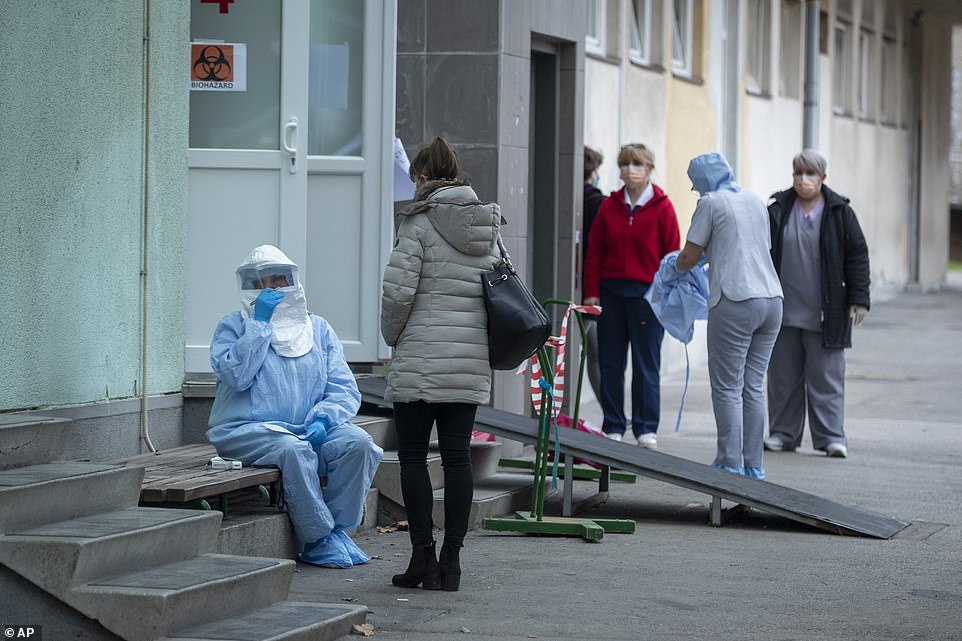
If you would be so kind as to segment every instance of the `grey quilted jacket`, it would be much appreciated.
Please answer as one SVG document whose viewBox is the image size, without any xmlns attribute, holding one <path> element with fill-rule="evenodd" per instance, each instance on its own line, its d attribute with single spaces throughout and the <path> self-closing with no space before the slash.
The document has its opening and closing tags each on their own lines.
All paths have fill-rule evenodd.
<svg viewBox="0 0 962 641">
<path fill-rule="evenodd" d="M 478 404 L 488 403 L 492 375 L 488 359 L 487 320 L 480 277 L 481 272 L 491 270 L 501 260 L 496 241 L 501 223 L 500 208 L 496 203 L 481 203 L 471 187 L 463 185 L 441 187 L 403 211 L 394 247 L 384 274 L 381 317 L 381 332 L 387 344 L 396 347 L 387 378 L 386 400 L 398 402 L 460 402 Z"/>
</svg>

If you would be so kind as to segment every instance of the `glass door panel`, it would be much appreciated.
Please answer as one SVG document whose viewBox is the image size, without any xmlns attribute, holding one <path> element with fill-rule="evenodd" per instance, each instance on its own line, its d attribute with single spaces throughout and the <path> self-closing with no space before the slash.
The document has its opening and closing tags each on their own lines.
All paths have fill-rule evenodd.
<svg viewBox="0 0 962 641">
<path fill-rule="evenodd" d="M 363 107 L 365 3 L 357 0 L 311 0 L 308 105 L 308 130 L 307 155 L 361 156 Z"/>
<path fill-rule="evenodd" d="M 231 3 L 227 14 L 220 13 L 218 4 L 191 0 L 191 42 L 246 44 L 247 91 L 190 91 L 189 147 L 194 148 L 241 149 L 280 149 L 281 35 L 281 2 L 265 1 Z M 192 66 L 199 61 L 191 60 Z"/>
</svg>

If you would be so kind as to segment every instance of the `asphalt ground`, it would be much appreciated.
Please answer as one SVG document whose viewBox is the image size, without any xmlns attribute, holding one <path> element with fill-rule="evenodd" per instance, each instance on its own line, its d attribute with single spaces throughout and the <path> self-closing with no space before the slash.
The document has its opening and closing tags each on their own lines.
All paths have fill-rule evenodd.
<svg viewBox="0 0 962 641">
<path fill-rule="evenodd" d="M 346 571 L 298 564 L 291 599 L 365 603 L 377 638 L 405 640 L 464 639 L 664 640 L 685 639 L 740 640 L 962 640 L 962 287 L 932 293 L 904 292 L 874 306 L 848 352 L 846 413 L 849 459 L 833 459 L 811 449 L 809 437 L 796 453 L 766 453 L 765 464 L 770 481 L 913 523 L 891 541 L 835 535 L 755 509 L 720 528 L 708 527 L 708 496 L 641 477 L 633 484 L 612 483 L 609 501 L 583 514 L 636 520 L 635 534 L 609 534 L 598 544 L 570 538 L 470 531 L 462 555 L 463 578 L 459 593 L 393 588 L 390 577 L 405 570 L 410 550 L 406 532 L 366 531 L 356 541 L 376 559 Z M 664 380 L 659 450 L 708 464 L 714 456 L 715 437 L 706 367 L 697 364 L 693 369 L 680 432 L 672 432 L 684 377 L 675 373 Z M 582 407 L 585 418 L 600 423 L 601 413 L 595 401 Z M 577 497 L 590 496 L 596 487 L 590 482 L 576 482 Z"/>
</svg>

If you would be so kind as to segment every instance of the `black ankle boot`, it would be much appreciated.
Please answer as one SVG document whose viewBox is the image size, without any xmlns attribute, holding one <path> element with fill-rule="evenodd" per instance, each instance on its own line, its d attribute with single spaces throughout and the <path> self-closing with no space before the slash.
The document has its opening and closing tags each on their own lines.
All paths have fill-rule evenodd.
<svg viewBox="0 0 962 641">
<path fill-rule="evenodd" d="M 399 574 L 392 577 L 392 584 L 399 587 L 417 587 L 420 583 L 424 590 L 437 590 L 441 588 L 441 575 L 436 553 L 436 545 L 433 541 L 430 545 L 417 546 L 412 549 L 412 556 L 408 567 L 404 574 Z"/>
<path fill-rule="evenodd" d="M 440 583 L 441 590 L 449 591 L 458 591 L 461 575 L 461 571 L 459 557 L 460 547 L 442 545 L 439 561 L 439 566 L 441 574 Z"/>
</svg>

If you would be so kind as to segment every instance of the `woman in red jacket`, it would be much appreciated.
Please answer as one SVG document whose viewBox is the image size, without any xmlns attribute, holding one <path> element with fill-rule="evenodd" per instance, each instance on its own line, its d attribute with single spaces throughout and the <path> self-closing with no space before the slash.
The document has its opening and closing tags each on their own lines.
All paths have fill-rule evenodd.
<svg viewBox="0 0 962 641">
<path fill-rule="evenodd" d="M 680 247 L 679 227 L 672 203 L 660 188 L 651 182 L 655 156 L 645 145 L 636 143 L 621 147 L 617 160 L 624 187 L 608 196 L 601 205 L 590 232 L 585 273 L 585 304 L 601 304 L 603 312 L 598 322 L 599 354 L 602 393 L 600 400 L 604 415 L 603 431 L 615 440 L 623 440 L 628 427 L 624 406 L 624 376 L 627 358 L 626 347 L 630 345 L 632 357 L 632 412 L 631 429 L 639 445 L 653 449 L 657 447 L 656 433 L 660 414 L 660 354 L 664 331 L 644 297 L 664 256 Z"/>
</svg>

